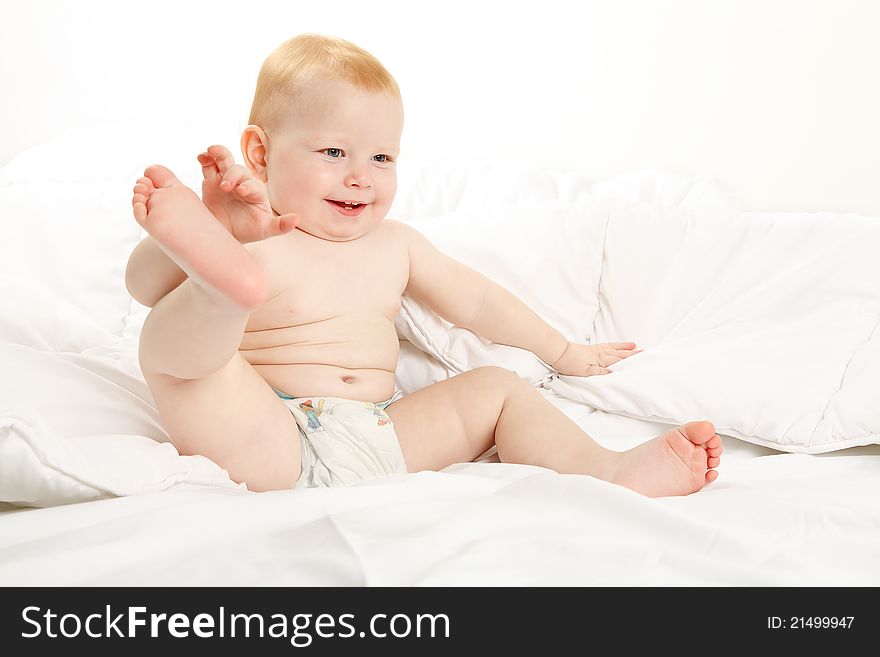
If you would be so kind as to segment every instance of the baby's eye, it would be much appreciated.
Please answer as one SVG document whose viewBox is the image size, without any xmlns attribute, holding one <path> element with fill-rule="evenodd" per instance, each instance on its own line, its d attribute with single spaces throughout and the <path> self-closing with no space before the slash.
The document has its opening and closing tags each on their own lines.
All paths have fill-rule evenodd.
<svg viewBox="0 0 880 657">
<path fill-rule="evenodd" d="M 373 159 L 378 162 L 383 163 L 387 163 L 392 161 L 391 157 L 385 154 L 376 154 Z"/>
<path fill-rule="evenodd" d="M 344 152 L 339 148 L 327 148 L 322 151 L 329 157 L 334 158 L 338 158 L 344 156 Z"/>
</svg>

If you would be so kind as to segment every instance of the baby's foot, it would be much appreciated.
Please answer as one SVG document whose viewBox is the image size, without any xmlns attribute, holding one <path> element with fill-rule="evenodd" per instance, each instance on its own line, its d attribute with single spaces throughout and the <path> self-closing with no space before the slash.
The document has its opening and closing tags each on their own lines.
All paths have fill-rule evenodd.
<svg viewBox="0 0 880 657">
<path fill-rule="evenodd" d="M 669 430 L 648 442 L 622 453 L 616 472 L 610 481 L 630 488 L 649 497 L 687 495 L 697 491 L 717 478 L 718 474 L 715 469 L 719 464 L 722 451 L 721 439 L 715 432 L 714 426 L 709 421 L 697 421 Z"/>
<path fill-rule="evenodd" d="M 289 232 L 297 225 L 296 215 L 276 215 L 270 204 L 265 184 L 255 178 L 245 167 L 236 164 L 229 150 L 220 145 L 213 145 L 198 156 L 203 172 L 202 201 L 212 213 L 240 243 L 248 243 L 262 240 Z"/>
<path fill-rule="evenodd" d="M 265 274 L 249 253 L 216 219 L 193 191 L 180 182 L 171 171 L 159 164 L 147 168 L 135 186 L 132 201 L 134 215 L 139 224 L 153 237 L 162 249 L 193 281 L 216 301 L 231 303 L 244 309 L 254 309 L 265 300 L 267 284 Z"/>
</svg>

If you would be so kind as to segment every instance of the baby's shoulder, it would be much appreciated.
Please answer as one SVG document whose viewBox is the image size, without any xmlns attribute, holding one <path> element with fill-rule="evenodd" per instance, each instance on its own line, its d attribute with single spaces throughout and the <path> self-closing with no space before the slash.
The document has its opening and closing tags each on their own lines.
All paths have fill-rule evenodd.
<svg viewBox="0 0 880 657">
<path fill-rule="evenodd" d="M 404 247 L 408 247 L 412 244 L 414 240 L 424 240 L 425 238 L 422 234 L 407 222 L 399 220 L 386 219 L 378 226 L 384 229 L 386 235 L 397 241 Z"/>
<path fill-rule="evenodd" d="M 389 219 L 385 219 L 375 227 L 372 232 L 372 236 L 388 246 L 394 248 L 407 249 L 413 229 L 404 222 L 397 220 Z"/>
<path fill-rule="evenodd" d="M 405 222 L 398 220 L 386 218 L 378 224 L 376 225 L 375 230 L 383 232 L 387 234 L 398 235 L 407 228 Z"/>
</svg>

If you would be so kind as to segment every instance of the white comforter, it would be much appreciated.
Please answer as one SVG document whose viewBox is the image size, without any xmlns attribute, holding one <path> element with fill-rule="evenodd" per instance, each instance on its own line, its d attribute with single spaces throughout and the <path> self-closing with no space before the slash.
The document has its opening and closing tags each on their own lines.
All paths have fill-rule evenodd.
<svg viewBox="0 0 880 657">
<path fill-rule="evenodd" d="M 193 154 L 218 137 L 210 127 L 148 128 L 140 123 L 73 131 L 22 155 L 0 171 L 0 511 L 0 584 L 15 584 L 830 584 L 880 584 L 880 445 L 878 318 L 878 219 L 864 216 L 745 214 L 710 180 L 641 171 L 599 183 L 507 162 L 404 167 L 394 217 L 408 219 L 447 252 L 481 269 L 520 296 L 571 339 L 587 341 L 636 340 L 645 350 L 602 378 L 562 378 L 528 352 L 479 340 L 406 299 L 397 326 L 403 340 L 398 381 L 408 391 L 472 367 L 491 363 L 517 370 L 602 444 L 623 450 L 655 435 L 670 423 L 706 416 L 728 437 L 720 479 L 695 496 L 650 500 L 602 481 L 487 460 L 343 489 L 250 493 L 207 458 L 178 456 L 163 430 L 137 366 L 137 335 L 147 310 L 130 301 L 122 283 L 123 266 L 140 233 L 129 215 L 130 183 L 149 161 L 165 161 L 192 185 L 199 180 Z"/>
</svg>

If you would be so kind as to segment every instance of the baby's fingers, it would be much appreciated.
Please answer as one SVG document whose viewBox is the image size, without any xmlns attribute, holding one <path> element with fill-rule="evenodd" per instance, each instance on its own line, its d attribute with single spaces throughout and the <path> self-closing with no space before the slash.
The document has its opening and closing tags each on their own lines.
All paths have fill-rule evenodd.
<svg viewBox="0 0 880 657">
<path fill-rule="evenodd" d="M 263 186 L 253 179 L 249 179 L 242 182 L 235 187 L 234 192 L 240 196 L 244 200 L 251 203 L 259 203 L 265 200 L 265 191 Z"/>
<path fill-rule="evenodd" d="M 206 153 L 203 152 L 197 156 L 197 158 L 202 168 L 202 172 L 204 180 L 212 184 L 216 183 L 220 177 L 220 173 L 214 159 Z"/>
<path fill-rule="evenodd" d="M 606 367 L 613 365 L 631 356 L 641 352 L 641 350 L 637 351 L 601 351 L 598 357 L 599 364 Z"/>
<path fill-rule="evenodd" d="M 273 217 L 269 230 L 270 236 L 275 236 L 287 233 L 294 229 L 299 222 L 299 217 L 295 214 L 287 214 Z"/>
<path fill-rule="evenodd" d="M 629 343 L 608 343 L 596 345 L 600 359 L 612 360 L 612 362 L 616 362 L 640 352 L 644 350 L 636 349 L 636 343 L 627 342 Z"/>
<path fill-rule="evenodd" d="M 610 350 L 605 352 L 605 356 L 616 359 L 615 362 L 627 358 L 643 351 L 644 350 Z"/>
<path fill-rule="evenodd" d="M 221 145 L 213 145 L 208 147 L 206 152 L 214 161 L 221 175 L 225 175 L 228 170 L 234 166 L 234 159 L 231 152 L 228 149 Z"/>
<path fill-rule="evenodd" d="M 244 182 L 252 179 L 249 171 L 241 165 L 233 165 L 226 170 L 223 174 L 220 184 L 220 188 L 224 191 L 231 191 L 235 190 Z M 248 191 L 246 186 L 243 191 Z"/>
<path fill-rule="evenodd" d="M 619 343 L 609 343 L 597 346 L 605 347 L 609 349 L 625 351 L 630 351 L 636 349 L 636 344 L 632 342 L 623 342 Z"/>
</svg>

